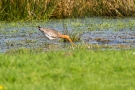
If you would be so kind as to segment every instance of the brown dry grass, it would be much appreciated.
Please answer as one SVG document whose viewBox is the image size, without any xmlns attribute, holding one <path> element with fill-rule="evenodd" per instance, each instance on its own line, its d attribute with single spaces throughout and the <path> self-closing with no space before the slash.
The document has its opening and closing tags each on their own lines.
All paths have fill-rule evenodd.
<svg viewBox="0 0 135 90">
<path fill-rule="evenodd" d="M 1 20 L 5 18 L 9 18 L 13 19 L 17 17 L 18 19 L 22 18 L 31 19 L 42 19 L 46 17 L 62 18 L 73 17 L 77 17 L 94 16 L 135 16 L 135 0 L 18 0 L 0 0 L 0 16 Z"/>
</svg>

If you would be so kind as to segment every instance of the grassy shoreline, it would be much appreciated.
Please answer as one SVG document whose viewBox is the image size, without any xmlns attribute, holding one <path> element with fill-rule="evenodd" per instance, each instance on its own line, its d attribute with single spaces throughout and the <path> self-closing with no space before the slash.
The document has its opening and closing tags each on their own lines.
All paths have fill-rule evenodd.
<svg viewBox="0 0 135 90">
<path fill-rule="evenodd" d="M 1 61 L 0 64 L 0 85 L 4 87 L 2 88 L 13 90 L 32 90 L 34 89 L 43 90 L 47 89 L 52 90 L 72 90 L 84 90 L 88 89 L 97 90 L 107 90 L 109 89 L 114 90 L 118 89 L 121 90 L 125 89 L 129 89 L 133 90 L 135 87 L 134 78 L 135 80 L 134 74 L 135 76 L 135 63 L 134 61 L 135 55 L 133 54 L 134 50 L 102 50 L 95 50 L 97 51 L 89 50 L 72 50 L 70 51 L 54 51 L 35 54 L 26 53 L 24 54 L 16 54 L 12 55 L 8 54 L 0 54 Z"/>
<path fill-rule="evenodd" d="M 135 1 L 133 0 L 89 0 L 67 0 L 30 0 L 32 1 L 24 0 L 19 0 L 21 1 L 15 0 L 0 0 L 0 20 L 5 20 L 9 21 L 18 20 L 44 20 L 50 18 L 70 18 L 95 16 L 109 16 L 113 17 L 116 16 L 120 17 L 125 16 L 135 16 Z"/>
</svg>

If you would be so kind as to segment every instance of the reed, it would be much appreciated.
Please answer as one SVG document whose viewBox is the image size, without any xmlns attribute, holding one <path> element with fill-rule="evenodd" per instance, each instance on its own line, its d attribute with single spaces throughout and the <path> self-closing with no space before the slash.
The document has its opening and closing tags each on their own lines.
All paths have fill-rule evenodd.
<svg viewBox="0 0 135 90">
<path fill-rule="evenodd" d="M 26 20 L 30 20 L 37 19 L 38 20 L 50 18 L 70 18 L 77 17 L 94 16 L 131 16 L 135 16 L 135 1 L 133 0 L 0 0 L 0 20 L 7 20 L 11 21 L 12 20 L 19 20 L 21 19 Z"/>
<path fill-rule="evenodd" d="M 1 1 L 0 6 L 1 6 L 0 9 L 0 20 L 8 20 L 10 21 L 15 20 L 19 20 L 21 19 L 26 20 L 30 20 L 37 19 L 37 20 L 42 18 L 44 19 L 50 17 L 51 17 L 53 11 L 56 5 L 57 0 L 56 1 L 52 0 L 0 0 Z"/>
</svg>

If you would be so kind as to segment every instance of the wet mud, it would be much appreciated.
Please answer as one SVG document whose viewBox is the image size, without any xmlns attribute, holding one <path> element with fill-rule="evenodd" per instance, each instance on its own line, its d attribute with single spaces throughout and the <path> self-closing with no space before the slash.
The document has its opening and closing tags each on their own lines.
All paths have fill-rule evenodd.
<svg viewBox="0 0 135 90">
<path fill-rule="evenodd" d="M 121 46 L 121 48 L 126 49 L 131 49 L 135 47 L 135 31 L 125 30 L 121 30 L 123 31 L 114 31 L 116 32 L 112 31 L 92 31 L 88 33 L 83 34 L 81 37 L 82 41 L 84 41 L 86 43 L 93 44 L 108 45 L 112 46 L 116 48 L 118 48 L 118 46 Z"/>
</svg>

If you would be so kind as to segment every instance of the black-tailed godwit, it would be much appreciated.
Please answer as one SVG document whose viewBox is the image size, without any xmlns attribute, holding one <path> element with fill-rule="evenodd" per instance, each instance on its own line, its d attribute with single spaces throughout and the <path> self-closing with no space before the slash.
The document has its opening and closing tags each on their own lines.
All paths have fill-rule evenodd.
<svg viewBox="0 0 135 90">
<path fill-rule="evenodd" d="M 68 35 L 64 35 L 53 29 L 49 28 L 42 28 L 39 26 L 38 25 L 38 29 L 44 33 L 47 38 L 51 40 L 59 38 L 64 38 L 68 40 L 72 45 L 73 43 L 71 39 Z"/>
</svg>

